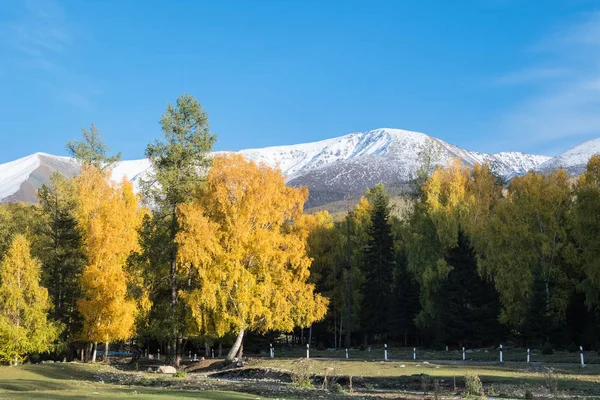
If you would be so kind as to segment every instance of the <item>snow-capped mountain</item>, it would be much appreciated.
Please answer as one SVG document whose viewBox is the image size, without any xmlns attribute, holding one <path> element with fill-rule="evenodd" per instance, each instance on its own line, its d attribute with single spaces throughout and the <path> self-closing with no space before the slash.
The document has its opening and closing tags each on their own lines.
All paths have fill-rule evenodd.
<svg viewBox="0 0 600 400">
<path fill-rule="evenodd" d="M 364 193 L 366 189 L 380 182 L 390 186 L 405 185 L 417 170 L 421 162 L 420 154 L 433 143 L 437 153 L 436 162 L 443 165 L 458 156 L 465 165 L 471 166 L 477 163 L 490 163 L 497 173 L 508 177 L 524 173 L 547 161 L 550 157 L 511 152 L 492 154 L 468 151 L 422 133 L 384 128 L 367 132 L 353 133 L 339 137 L 311 143 L 243 150 L 239 152 L 248 159 L 279 167 L 291 186 L 308 186 L 311 193 L 310 205 L 316 205 L 342 199 L 348 194 Z M 0 166 L 0 201 L 12 201 L 16 200 L 35 201 L 35 190 L 45 182 L 55 169 L 69 175 L 76 173 L 78 169 L 77 164 L 67 157 L 60 157 L 37 153 Z M 119 180 L 125 177 L 133 181 L 135 186 L 151 167 L 147 159 L 119 162 L 113 170 L 113 178 Z"/>
<path fill-rule="evenodd" d="M 43 183 L 47 182 L 54 171 L 58 171 L 67 176 L 71 176 L 78 172 L 79 168 L 71 158 L 67 157 L 56 156 L 44 153 L 36 153 L 11 162 L 0 164 L 0 202 L 20 201 L 33 202 L 37 202 L 37 196 L 36 191 L 40 188 Z"/>
<path fill-rule="evenodd" d="M 579 176 L 585 171 L 587 163 L 592 156 L 596 154 L 600 154 L 600 138 L 587 141 L 569 150 L 564 153 L 545 162 L 539 165 L 536 170 L 545 173 L 553 171 L 559 168 L 563 168 L 572 176 Z"/>
</svg>

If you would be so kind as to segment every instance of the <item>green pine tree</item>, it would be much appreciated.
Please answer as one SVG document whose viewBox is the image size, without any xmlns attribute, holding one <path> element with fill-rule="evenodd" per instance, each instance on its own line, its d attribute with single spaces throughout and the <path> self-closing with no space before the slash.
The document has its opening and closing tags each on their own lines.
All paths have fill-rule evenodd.
<svg viewBox="0 0 600 400">
<path fill-rule="evenodd" d="M 159 311 L 160 315 L 155 317 L 164 320 L 167 324 L 150 321 L 149 325 L 162 326 L 158 331 L 164 332 L 166 336 L 157 339 L 168 342 L 168 363 L 178 366 L 181 358 L 186 317 L 183 305 L 179 298 L 179 290 L 187 290 L 191 284 L 192 277 L 191 267 L 183 271 L 177 260 L 177 247 L 175 239 L 180 229 L 177 213 L 178 206 L 190 200 L 205 180 L 206 172 L 212 163 L 209 154 L 216 140 L 216 136 L 210 130 L 207 114 L 197 100 L 191 95 L 185 94 L 178 98 L 175 106 L 169 103 L 161 121 L 164 140 L 151 143 L 147 146 L 146 154 L 153 168 L 153 174 L 141 184 L 145 199 L 153 207 L 155 216 L 147 222 L 155 225 L 146 228 L 163 239 L 155 242 L 160 249 L 152 249 L 145 247 L 146 251 L 140 256 L 146 259 L 149 265 L 156 269 L 147 272 L 148 283 L 157 291 L 149 296 L 154 299 L 152 315 Z M 160 252 L 161 256 L 158 260 L 150 258 L 154 252 Z M 168 277 L 165 284 L 164 276 Z M 168 306 L 163 304 L 167 300 Z"/>
<path fill-rule="evenodd" d="M 447 251 L 445 258 L 446 262 L 453 267 L 449 274 L 447 279 L 443 284 L 439 293 L 441 309 L 441 324 L 443 344 L 455 343 L 464 346 L 473 347 L 496 344 L 502 337 L 502 327 L 498 320 L 501 309 L 498 294 L 493 284 L 481 278 L 478 273 L 475 254 L 468 238 L 464 232 L 460 230 L 456 247 Z"/>
<path fill-rule="evenodd" d="M 75 334 L 81 330 L 82 324 L 82 319 L 77 307 L 77 300 L 82 294 L 80 279 L 85 263 L 85 255 L 82 245 L 82 237 L 73 214 L 75 206 L 75 198 L 73 182 L 57 172 L 51 175 L 49 184 L 44 184 L 38 192 L 41 210 L 41 222 L 39 232 L 39 256 L 42 262 L 43 268 L 42 280 L 47 288 L 54 306 L 50 314 L 52 318 L 64 324 L 65 328 L 61 335 L 61 339 L 65 342 L 73 341 Z"/>
<path fill-rule="evenodd" d="M 389 216 L 389 198 L 382 184 L 378 184 L 368 192 L 367 196 L 372 206 L 371 221 L 369 228 L 369 239 L 364 251 L 364 269 L 365 281 L 363 288 L 362 320 L 367 334 L 376 335 L 381 339 L 385 339 L 390 331 L 391 306 L 394 264 L 395 264 L 394 241 Z"/>
<path fill-rule="evenodd" d="M 83 165 L 91 165 L 101 170 L 109 168 L 115 163 L 119 161 L 121 157 L 121 152 L 113 156 L 108 156 L 108 147 L 104 142 L 102 134 L 92 122 L 90 130 L 84 127 L 82 129 L 82 140 L 72 140 L 68 141 L 66 147 L 69 153 L 78 161 Z"/>
</svg>

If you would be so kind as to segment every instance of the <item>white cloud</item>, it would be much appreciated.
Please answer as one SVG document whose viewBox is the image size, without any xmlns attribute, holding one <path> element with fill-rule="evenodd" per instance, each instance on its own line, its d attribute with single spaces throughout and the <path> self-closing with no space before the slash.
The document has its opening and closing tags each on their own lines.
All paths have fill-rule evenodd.
<svg viewBox="0 0 600 400">
<path fill-rule="evenodd" d="M 564 68 L 542 67 L 534 67 L 510 73 L 500 77 L 496 81 L 497 84 L 504 85 L 536 84 L 543 80 L 570 76 L 571 72 L 569 69 Z"/>
</svg>

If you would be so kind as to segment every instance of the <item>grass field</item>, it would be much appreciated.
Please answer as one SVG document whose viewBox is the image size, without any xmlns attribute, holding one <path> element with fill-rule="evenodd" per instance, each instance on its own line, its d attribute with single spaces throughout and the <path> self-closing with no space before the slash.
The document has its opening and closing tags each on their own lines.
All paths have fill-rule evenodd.
<svg viewBox="0 0 600 400">
<path fill-rule="evenodd" d="M 126 384 L 104 383 L 103 378 L 108 373 L 118 376 L 118 371 L 106 366 L 63 363 L 63 364 L 29 365 L 14 367 L 0 367 L 0 398 L 5 399 L 152 399 L 190 398 L 213 400 L 256 399 L 257 395 L 249 395 L 227 391 L 217 390 L 186 390 L 148 387 L 137 385 Z"/>
<path fill-rule="evenodd" d="M 488 398 L 523 399 L 526 391 L 533 393 L 535 399 L 563 398 L 568 399 L 600 399 L 600 364 L 591 364 L 583 368 L 574 363 L 507 362 L 442 360 L 441 352 L 422 353 L 432 355 L 431 360 L 403 361 L 398 359 L 383 362 L 357 351 L 347 360 L 333 352 L 313 353 L 315 357 L 310 359 L 289 357 L 272 359 L 262 357 L 250 359 L 244 367 L 224 369 L 218 360 L 208 360 L 188 366 L 188 375 L 181 379 L 145 371 L 149 365 L 131 365 L 124 363 L 114 365 L 67 363 L 24 365 L 16 367 L 0 367 L 0 399 L 89 399 L 165 399 L 176 398 L 215 399 L 309 399 L 316 398 L 357 399 L 460 399 L 464 386 L 464 376 L 469 373 L 479 374 Z M 573 353 L 552 355 L 557 359 L 573 356 Z M 337 393 L 330 392 L 335 384 Z"/>
</svg>

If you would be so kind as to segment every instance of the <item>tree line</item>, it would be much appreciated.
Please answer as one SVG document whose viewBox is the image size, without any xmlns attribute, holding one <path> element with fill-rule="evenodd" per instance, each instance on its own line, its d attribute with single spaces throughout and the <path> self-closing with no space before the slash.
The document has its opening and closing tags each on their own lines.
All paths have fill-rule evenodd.
<svg viewBox="0 0 600 400">
<path fill-rule="evenodd" d="M 244 336 L 247 332 L 290 331 L 298 326 L 307 327 L 324 316 L 329 302 L 308 282 L 311 261 L 305 248 L 311 216 L 302 213 L 309 191 L 287 187 L 279 170 L 251 162 L 238 155 L 208 156 L 217 137 L 210 131 L 206 113 L 192 96 L 184 95 L 169 105 L 160 122 L 164 138 L 148 144 L 146 154 L 153 169 L 139 183 L 140 194 L 136 194 L 132 183 L 126 179 L 114 183 L 110 171 L 121 155 L 110 156 L 98 128 L 82 129 L 82 140 L 69 142 L 66 146 L 81 166 L 80 174 L 71 178 L 56 173 L 38 192 L 39 204 L 7 204 L 0 208 L 0 361 L 13 364 L 48 353 L 95 362 L 98 348 L 104 345 L 103 358 L 108 361 L 110 342 L 132 341 L 138 354 L 150 345 L 167 356 L 167 363 L 178 366 L 184 350 L 194 341 L 202 340 L 208 344 L 218 340 L 231 344 L 227 359 L 241 356 Z"/>
<path fill-rule="evenodd" d="M 330 298 L 330 307 L 324 320 L 314 325 L 313 334 L 327 347 L 367 346 L 373 343 L 395 342 L 404 345 L 419 345 L 437 348 L 491 346 L 506 340 L 518 345 L 576 349 L 581 345 L 600 350 L 600 264 L 598 256 L 600 248 L 600 154 L 591 158 L 584 173 L 579 178 L 570 178 L 562 168 L 549 174 L 530 172 L 506 182 L 487 165 L 463 166 L 458 159 L 444 166 L 435 165 L 435 146 L 425 147 L 421 168 L 414 176 L 415 189 L 408 212 L 398 213 L 390 206 L 390 199 L 381 183 L 369 190 L 356 206 L 336 222 L 326 211 L 316 215 L 317 224 L 309 237 L 309 254 L 314 259 L 311 277 L 320 292 Z"/>
<path fill-rule="evenodd" d="M 600 332 L 600 269 L 597 256 L 600 245 L 600 156 L 592 157 L 584 174 L 573 181 L 563 169 L 546 175 L 533 172 L 504 183 L 487 165 L 463 166 L 458 160 L 442 167 L 435 164 L 436 148 L 424 149 L 422 165 L 413 178 L 414 192 L 405 211 L 395 210 L 383 184 L 371 188 L 347 214 L 336 218 L 326 211 L 304 214 L 307 189 L 287 187 L 279 169 L 251 162 L 236 154 L 210 156 L 216 137 L 209 128 L 207 114 L 193 96 L 183 95 L 167 108 L 160 121 L 163 137 L 149 144 L 145 153 L 153 168 L 136 182 L 111 180 L 112 167 L 121 155 L 111 156 L 96 126 L 82 130 L 82 139 L 66 145 L 81 167 L 80 174 L 69 178 L 56 173 L 38 192 L 39 204 L 4 204 L 0 209 L 0 362 L 15 363 L 47 356 L 95 361 L 100 348 L 106 362 L 111 343 L 128 343 L 136 358 L 149 349 L 162 351 L 168 363 L 178 366 L 186 349 L 226 344 L 228 361 L 242 356 L 246 339 L 293 333 L 296 341 L 323 347 L 359 347 L 382 342 L 424 346 L 487 346 L 506 340 L 529 345 L 594 345 Z"/>
</svg>

